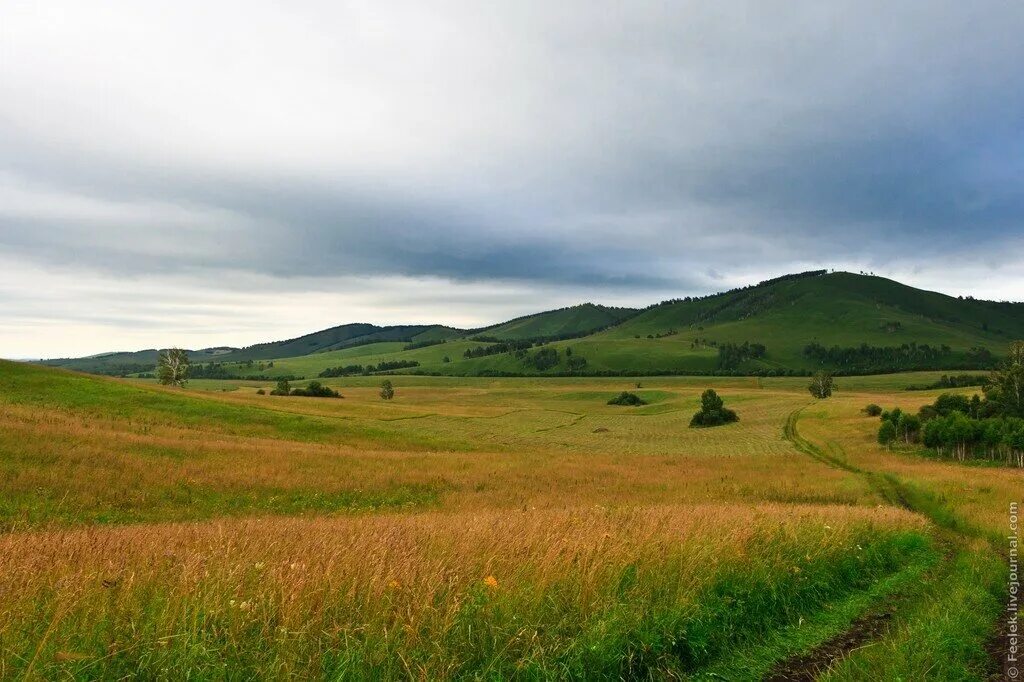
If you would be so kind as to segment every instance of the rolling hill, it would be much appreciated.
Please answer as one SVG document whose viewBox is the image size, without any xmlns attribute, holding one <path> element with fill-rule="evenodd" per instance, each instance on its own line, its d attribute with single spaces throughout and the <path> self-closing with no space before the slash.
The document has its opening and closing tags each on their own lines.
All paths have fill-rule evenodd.
<svg viewBox="0 0 1024 682">
<path fill-rule="evenodd" d="M 637 309 L 608 307 L 589 303 L 578 305 L 517 318 L 495 326 L 476 330 L 476 334 L 505 340 L 520 339 L 565 338 L 586 335 L 599 331 L 619 323 L 638 313 Z"/>
<path fill-rule="evenodd" d="M 260 368 L 261 375 L 313 378 L 329 368 L 347 367 L 349 371 L 379 371 L 379 363 L 400 363 L 399 371 L 451 375 L 614 374 L 804 374 L 823 367 L 844 374 L 933 369 L 987 369 L 1012 340 L 1024 338 L 1024 304 L 958 298 L 914 288 L 885 278 L 841 272 L 818 271 L 789 275 L 717 294 L 666 301 L 639 311 L 588 304 L 539 313 L 470 332 L 440 325 L 379 326 L 350 323 L 293 339 L 237 349 L 222 348 L 193 352 L 193 361 L 220 363 L 227 372 L 239 376 L 252 375 L 251 361 L 274 361 L 274 367 Z M 131 373 L 132 363 L 153 362 L 155 351 L 50 362 L 69 368 L 112 373 Z"/>
</svg>

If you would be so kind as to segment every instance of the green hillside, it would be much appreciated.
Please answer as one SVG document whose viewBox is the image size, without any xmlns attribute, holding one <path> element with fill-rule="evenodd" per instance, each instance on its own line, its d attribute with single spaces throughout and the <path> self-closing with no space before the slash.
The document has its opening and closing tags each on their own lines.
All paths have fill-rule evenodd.
<svg viewBox="0 0 1024 682">
<path fill-rule="evenodd" d="M 695 350 L 711 348 L 724 343 L 759 342 L 769 349 L 763 361 L 746 363 L 748 368 L 781 366 L 795 368 L 810 368 L 834 363 L 816 361 L 804 353 L 805 346 L 814 342 L 825 347 L 895 347 L 927 344 L 933 348 L 949 347 L 949 352 L 942 357 L 917 363 L 912 368 L 966 367 L 976 364 L 970 349 L 982 347 L 998 355 L 1012 339 L 1024 338 L 1024 305 L 963 299 L 917 289 L 884 278 L 846 273 L 781 278 L 756 286 L 698 299 L 674 301 L 654 306 L 604 334 L 606 340 L 645 339 L 651 335 Z"/>
<path fill-rule="evenodd" d="M 617 374 L 802 374 L 826 367 L 844 375 L 917 370 L 982 370 L 990 367 L 1011 340 L 1024 338 L 1024 304 L 963 299 L 917 289 L 881 277 L 820 271 L 791 275 L 710 296 L 671 300 L 637 311 L 586 304 L 518 318 L 499 325 L 467 332 L 439 325 L 378 326 L 366 324 L 343 325 L 290 340 L 236 349 L 209 349 L 192 354 L 194 362 L 218 363 L 217 369 L 233 376 L 285 376 L 313 378 L 330 369 L 336 376 L 391 371 L 452 375 Z M 155 350 L 53 363 L 96 373 L 126 366 L 126 373 L 149 371 L 130 364 L 154 361 Z"/>
<path fill-rule="evenodd" d="M 187 351 L 192 363 L 242 363 L 318 353 L 388 341 L 415 342 L 439 340 L 463 335 L 464 331 L 441 325 L 400 325 L 383 327 L 366 323 L 355 323 L 334 327 L 287 340 L 258 344 L 244 348 L 222 347 Z M 44 360 L 43 364 L 93 373 L 119 375 L 150 371 L 155 365 L 159 351 L 155 348 L 141 351 L 109 353 L 83 358 Z M 253 369 L 247 368 L 250 375 Z"/>
<path fill-rule="evenodd" d="M 230 362 L 253 360 L 265 360 L 318 353 L 377 342 L 392 341 L 410 342 L 445 338 L 460 335 L 462 331 L 440 325 L 400 325 L 383 327 L 366 323 L 355 323 L 334 327 L 292 339 L 255 345 L 244 348 L 223 357 L 221 361 Z"/>
<path fill-rule="evenodd" d="M 148 371 L 156 364 L 159 349 L 146 349 L 141 351 L 127 352 L 113 352 L 80 358 L 63 358 L 40 361 L 49 366 L 60 367 L 98 374 L 120 375 Z M 238 350 L 234 348 L 218 347 L 206 349 L 188 351 L 190 357 L 193 362 L 220 362 Z"/>
<path fill-rule="evenodd" d="M 547 374 L 662 374 L 666 373 L 751 374 L 807 373 L 823 367 L 847 374 L 908 370 L 982 370 L 990 366 L 1011 340 L 1024 337 L 1024 305 L 963 299 L 917 289 L 884 278 L 846 273 L 804 273 L 702 298 L 682 299 L 655 305 L 605 330 L 586 336 L 469 358 L 463 356 L 467 349 L 484 347 L 489 344 L 453 340 L 442 346 L 408 351 L 379 345 L 367 346 L 359 352 L 374 364 L 394 360 L 415 361 L 420 365 L 404 371 L 457 375 Z M 724 365 L 722 346 L 746 344 L 762 344 L 766 350 L 761 357 L 742 356 Z M 555 350 L 555 363 L 538 370 L 536 358 L 542 348 Z M 309 376 L 322 360 L 313 356 L 300 363 Z M 816 355 L 805 350 L 812 343 L 817 345 Z M 524 319 L 532 324 L 544 315 Z M 289 367 L 295 359 L 279 365 Z"/>
<path fill-rule="evenodd" d="M 637 309 L 608 307 L 589 303 L 525 316 L 508 321 L 504 323 L 475 331 L 479 335 L 503 339 L 567 338 L 596 332 L 619 323 L 637 313 Z"/>
</svg>

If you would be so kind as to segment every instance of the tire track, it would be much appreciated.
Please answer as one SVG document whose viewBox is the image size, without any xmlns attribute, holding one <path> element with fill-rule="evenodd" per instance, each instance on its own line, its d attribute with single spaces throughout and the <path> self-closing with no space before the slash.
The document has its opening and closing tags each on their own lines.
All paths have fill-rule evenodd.
<svg viewBox="0 0 1024 682">
<path fill-rule="evenodd" d="M 784 427 L 784 437 L 800 452 L 826 465 L 864 478 L 872 489 L 890 504 L 926 516 L 939 530 L 938 538 L 943 550 L 941 563 L 932 570 L 939 574 L 951 571 L 955 550 L 965 545 L 969 539 L 987 537 L 982 530 L 964 521 L 923 493 L 894 475 L 866 470 L 832 454 L 800 435 L 797 426 L 801 412 L 813 402 L 791 412 Z M 853 621 L 847 629 L 810 650 L 781 661 L 774 666 L 765 679 L 773 682 L 812 681 L 855 650 L 870 645 L 888 632 L 890 621 L 897 612 L 901 595 L 896 595 L 897 602 L 889 600 L 880 608 L 870 609 Z M 1001 670 L 1004 662 L 994 646 L 990 651 L 993 670 Z"/>
</svg>

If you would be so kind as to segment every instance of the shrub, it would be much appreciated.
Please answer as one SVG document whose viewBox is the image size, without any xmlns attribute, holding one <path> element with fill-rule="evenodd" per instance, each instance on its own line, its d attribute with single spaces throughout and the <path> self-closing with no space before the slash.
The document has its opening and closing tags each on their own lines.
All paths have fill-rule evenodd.
<svg viewBox="0 0 1024 682">
<path fill-rule="evenodd" d="M 612 405 L 639 406 L 647 403 L 642 398 L 631 392 L 624 391 L 617 396 L 609 400 L 607 404 Z"/>
<path fill-rule="evenodd" d="M 259 395 L 265 395 L 266 393 L 267 392 L 263 389 L 261 388 L 256 391 L 256 393 Z"/>
<path fill-rule="evenodd" d="M 882 414 L 882 409 L 879 405 L 872 403 L 864 407 L 862 411 L 868 416 L 877 417 Z"/>
<path fill-rule="evenodd" d="M 311 381 L 305 389 L 293 389 L 290 394 L 294 396 L 315 397 L 325 397 L 338 398 L 342 396 L 336 391 L 326 386 L 317 381 Z"/>
<path fill-rule="evenodd" d="M 738 421 L 738 416 L 734 411 L 724 407 L 724 400 L 712 389 L 706 389 L 701 396 L 701 409 L 691 418 L 690 427 L 708 427 L 721 425 Z"/>
<path fill-rule="evenodd" d="M 286 379 L 279 380 L 275 389 L 271 391 L 271 395 L 284 396 L 290 395 L 291 391 L 290 382 Z"/>
<path fill-rule="evenodd" d="M 393 399 L 395 393 L 393 385 L 390 380 L 385 380 L 381 385 L 379 395 L 384 400 L 389 400 Z"/>
</svg>

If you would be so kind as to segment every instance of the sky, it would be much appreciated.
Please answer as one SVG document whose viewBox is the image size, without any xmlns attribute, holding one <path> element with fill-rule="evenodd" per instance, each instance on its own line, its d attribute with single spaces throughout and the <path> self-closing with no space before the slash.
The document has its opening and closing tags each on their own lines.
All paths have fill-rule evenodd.
<svg viewBox="0 0 1024 682">
<path fill-rule="evenodd" d="M 1006 0 L 893 2 L 605 2 L 592 0 L 480 2 L 80 2 L 7 0 L 0 9 L 0 357 L 39 358 L 172 346 L 242 345 L 285 338 L 347 322 L 481 324 L 581 302 L 641 306 L 669 298 L 713 292 L 815 267 L 870 271 L 922 288 L 1002 300 L 1024 300 L 1024 3 Z"/>
</svg>

